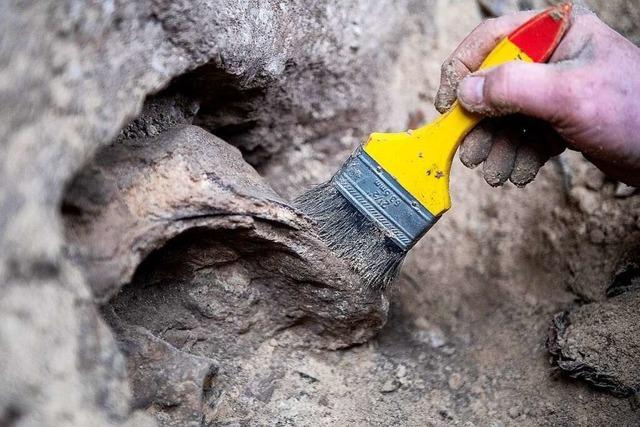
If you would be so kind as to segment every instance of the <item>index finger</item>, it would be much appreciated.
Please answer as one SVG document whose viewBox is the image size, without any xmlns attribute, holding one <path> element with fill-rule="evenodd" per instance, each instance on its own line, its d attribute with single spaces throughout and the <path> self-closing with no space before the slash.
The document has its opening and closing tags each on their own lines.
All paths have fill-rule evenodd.
<svg viewBox="0 0 640 427">
<path fill-rule="evenodd" d="M 442 113 L 448 110 L 456 100 L 458 83 L 465 77 L 478 69 L 483 61 L 500 41 L 518 27 L 537 14 L 540 11 L 526 11 L 486 20 L 477 26 L 460 44 L 444 62 L 441 69 L 441 80 L 435 103 L 436 109 Z"/>
</svg>

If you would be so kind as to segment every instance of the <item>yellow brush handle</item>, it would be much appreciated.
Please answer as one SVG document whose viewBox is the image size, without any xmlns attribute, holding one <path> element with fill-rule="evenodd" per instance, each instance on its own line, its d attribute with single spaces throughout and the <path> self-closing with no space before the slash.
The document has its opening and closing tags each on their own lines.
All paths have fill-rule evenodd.
<svg viewBox="0 0 640 427">
<path fill-rule="evenodd" d="M 373 133 L 364 147 L 364 151 L 368 154 L 406 190 L 419 201 L 435 216 L 439 216 L 450 208 L 449 179 L 453 157 L 460 143 L 468 133 L 481 120 L 480 116 L 467 112 L 456 102 L 451 110 L 441 116 L 435 121 L 421 128 L 411 132 L 393 134 Z M 481 65 L 481 69 L 500 65 L 513 60 L 533 61 L 506 37 L 491 53 Z"/>
</svg>

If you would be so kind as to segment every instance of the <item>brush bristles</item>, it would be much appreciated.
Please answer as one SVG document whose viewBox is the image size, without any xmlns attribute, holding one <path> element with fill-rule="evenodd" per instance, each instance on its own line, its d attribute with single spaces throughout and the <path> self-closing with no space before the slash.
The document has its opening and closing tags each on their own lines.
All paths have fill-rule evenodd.
<svg viewBox="0 0 640 427">
<path fill-rule="evenodd" d="M 347 200 L 341 194 L 331 181 L 315 187 L 300 196 L 294 201 L 294 205 L 314 221 L 318 235 L 338 257 L 347 262 L 360 277 L 364 286 L 369 289 L 384 290 L 397 276 L 407 251 L 402 250 Z"/>
</svg>

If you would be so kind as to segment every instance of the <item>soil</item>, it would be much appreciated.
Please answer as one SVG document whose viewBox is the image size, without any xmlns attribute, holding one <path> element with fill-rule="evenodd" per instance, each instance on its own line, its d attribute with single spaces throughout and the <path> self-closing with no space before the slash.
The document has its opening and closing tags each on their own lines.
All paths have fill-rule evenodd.
<svg viewBox="0 0 640 427">
<path fill-rule="evenodd" d="M 278 421 L 283 425 L 532 425 L 637 425 L 639 418 L 635 395 L 640 373 L 629 350 L 636 340 L 620 337 L 618 329 L 634 328 L 636 321 L 625 317 L 613 301 L 607 302 L 606 289 L 616 277 L 615 268 L 640 236 L 635 211 L 639 206 L 637 198 L 615 199 L 616 186 L 575 153 L 567 153 L 547 164 L 533 183 L 523 190 L 510 185 L 495 190 L 484 184 L 482 169 L 470 171 L 456 163 L 452 175 L 453 208 L 410 254 L 391 298 L 389 321 L 378 337 L 366 345 L 336 353 L 296 351 L 288 356 L 269 402 L 261 405 L 260 422 Z M 437 87 L 438 66 L 460 39 L 479 22 L 480 17 L 462 5 L 439 1 L 439 7 L 447 7 L 451 22 L 436 22 L 448 31 L 439 32 L 435 49 L 424 66 L 426 79 L 410 89 L 423 94 L 418 102 L 427 101 L 412 112 L 408 102 L 392 111 L 409 110 L 406 121 L 410 128 L 417 110 L 434 118 L 431 101 Z M 330 149 L 322 141 L 313 144 L 309 156 L 296 156 L 296 165 L 312 175 L 306 182 L 322 182 L 335 168 L 334 158 L 343 159 L 349 151 Z M 577 310 L 574 325 L 566 332 L 560 360 L 549 353 L 545 340 L 556 313 Z M 261 169 L 279 192 L 290 197 L 300 193 L 300 183 L 283 181 L 281 161 Z M 236 404 L 240 392 L 231 395 L 216 409 L 219 419 L 243 423 Z M 271 365 L 287 352 L 276 341 L 267 343 L 253 366 Z M 605 17 L 631 5 L 630 1 L 623 6 L 602 2 L 589 4 Z M 585 374 L 577 376 L 575 366 L 562 363 L 577 353 L 590 361 L 581 361 Z M 402 74 L 392 87 L 415 84 L 415 80 Z M 621 296 L 626 308 L 633 306 L 634 295 Z M 604 319 L 600 313 L 613 304 L 614 313 Z M 534 170 L 526 163 L 524 175 Z M 402 127 L 401 119 L 391 128 Z M 608 382 L 597 380 L 607 375 Z"/>
<path fill-rule="evenodd" d="M 640 276 L 640 197 L 609 179 L 576 153 L 568 152 L 546 164 L 527 188 L 487 186 L 481 169 L 470 170 L 455 160 L 451 185 L 453 207 L 411 251 L 395 284 L 387 289 L 363 289 L 356 274 L 317 238 L 310 222 L 290 204 L 294 197 L 328 178 L 371 130 L 400 131 L 436 116 L 434 104 L 442 60 L 483 18 L 539 2 L 462 2 L 453 0 L 351 1 L 233 2 L 109 2 L 90 4 L 70 2 L 11 6 L 0 18 L 13 49 L 0 48 L 0 79 L 13 83 L 2 93 L 0 134 L 5 142 L 0 148 L 0 370 L 0 425 L 197 426 L 353 426 L 496 425 L 550 426 L 639 425 L 638 306 Z M 633 40 L 638 38 L 635 1 L 594 2 L 597 11 Z"/>
</svg>

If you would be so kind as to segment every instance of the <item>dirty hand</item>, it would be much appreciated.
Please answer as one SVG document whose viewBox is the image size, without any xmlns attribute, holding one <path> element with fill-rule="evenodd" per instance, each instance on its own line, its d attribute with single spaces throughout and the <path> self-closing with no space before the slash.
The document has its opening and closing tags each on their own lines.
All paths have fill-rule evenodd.
<svg viewBox="0 0 640 427">
<path fill-rule="evenodd" d="M 460 149 L 460 158 L 465 165 L 472 168 L 484 162 L 484 179 L 492 186 L 502 185 L 507 179 L 519 186 L 524 186 L 535 178 L 538 170 L 549 158 L 562 152 L 565 146 L 580 152 L 609 176 L 633 186 L 640 186 L 640 79 L 637 74 L 640 69 L 640 49 L 610 28 L 591 13 L 581 10 L 574 15 L 572 25 L 550 60 L 550 64 L 531 64 L 518 61 L 475 73 L 483 60 L 499 41 L 535 13 L 525 12 L 485 21 L 470 34 L 447 60 L 442 68 L 441 82 L 436 101 L 436 108 L 441 112 L 448 110 L 457 98 L 467 110 L 493 117 L 484 121 L 467 136 Z"/>
</svg>

